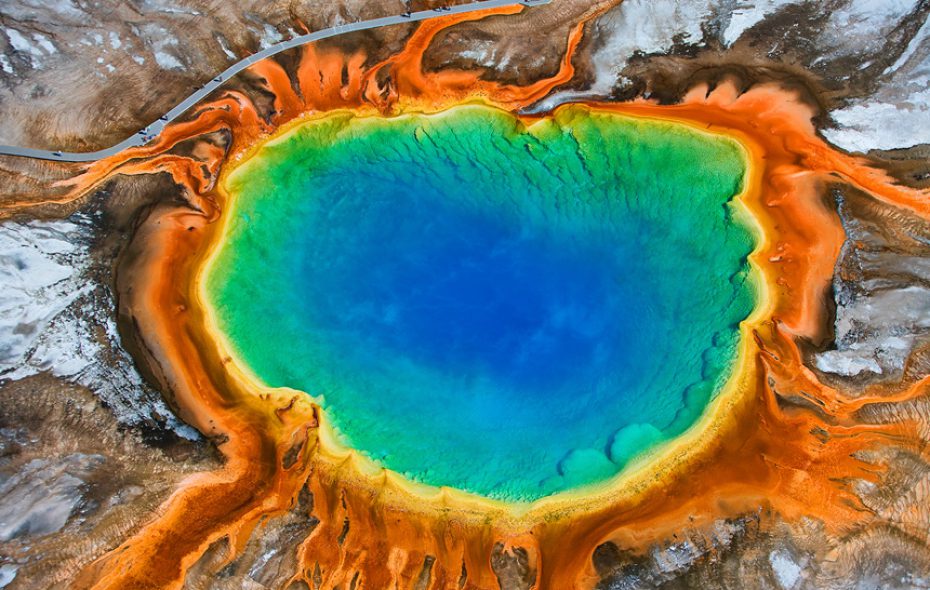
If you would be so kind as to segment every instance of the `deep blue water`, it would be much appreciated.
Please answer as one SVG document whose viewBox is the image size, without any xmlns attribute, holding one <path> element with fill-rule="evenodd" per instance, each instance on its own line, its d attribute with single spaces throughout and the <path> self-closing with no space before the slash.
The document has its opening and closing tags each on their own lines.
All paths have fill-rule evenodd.
<svg viewBox="0 0 930 590">
<path fill-rule="evenodd" d="M 741 184 L 742 160 L 735 146 L 678 127 L 583 112 L 528 132 L 497 111 L 478 108 L 435 119 L 425 117 L 375 122 L 354 119 L 337 125 L 312 124 L 259 155 L 230 181 L 237 203 L 229 239 L 209 282 L 221 324 L 253 370 L 270 385 L 298 388 L 318 397 L 348 446 L 413 479 L 509 500 L 529 500 L 613 476 L 635 455 L 691 426 L 727 375 L 736 350 L 738 324 L 752 308 L 745 258 L 752 246 L 748 231 L 733 222 L 728 202 Z"/>
</svg>

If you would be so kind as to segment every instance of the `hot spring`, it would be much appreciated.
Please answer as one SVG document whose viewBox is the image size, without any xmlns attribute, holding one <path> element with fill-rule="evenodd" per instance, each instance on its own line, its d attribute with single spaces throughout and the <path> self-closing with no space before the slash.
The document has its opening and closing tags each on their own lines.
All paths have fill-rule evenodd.
<svg viewBox="0 0 930 590">
<path fill-rule="evenodd" d="M 574 104 L 530 123 L 488 106 L 460 106 L 435 115 L 359 116 L 345 110 L 303 122 L 261 146 L 225 179 L 226 223 L 205 276 L 204 289 L 216 323 L 240 363 L 265 385 L 298 389 L 318 400 L 342 445 L 411 480 L 511 502 L 524 502 L 612 479 L 634 458 L 689 429 L 727 382 L 737 359 L 740 323 L 752 312 L 756 296 L 747 259 L 755 244 L 744 213 L 734 199 L 742 191 L 747 160 L 737 142 L 673 122 L 634 118 Z"/>
</svg>

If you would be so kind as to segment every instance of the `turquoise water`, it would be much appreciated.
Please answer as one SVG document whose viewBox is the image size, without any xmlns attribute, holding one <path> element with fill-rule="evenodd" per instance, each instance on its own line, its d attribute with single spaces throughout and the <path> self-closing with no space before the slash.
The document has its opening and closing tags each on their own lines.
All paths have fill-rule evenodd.
<svg viewBox="0 0 930 590">
<path fill-rule="evenodd" d="M 739 325 L 755 303 L 746 258 L 753 245 L 749 230 L 734 221 L 732 198 L 741 188 L 745 165 L 737 144 L 670 123 L 633 119 L 574 106 L 528 129 L 506 112 L 471 105 L 437 115 L 381 119 L 336 115 L 307 124 L 264 148 L 230 177 L 227 187 L 235 198 L 228 238 L 208 276 L 207 292 L 222 327 L 244 362 L 268 385 L 294 387 L 318 398 L 345 443 L 384 466 L 422 483 L 449 486 L 496 499 L 523 502 L 612 477 L 633 457 L 691 426 L 727 377 L 736 355 Z"/>
</svg>

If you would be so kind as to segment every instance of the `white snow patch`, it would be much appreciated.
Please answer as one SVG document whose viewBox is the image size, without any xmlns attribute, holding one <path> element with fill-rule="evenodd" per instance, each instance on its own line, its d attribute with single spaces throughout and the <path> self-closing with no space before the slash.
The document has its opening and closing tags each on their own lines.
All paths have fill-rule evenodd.
<svg viewBox="0 0 930 590">
<path fill-rule="evenodd" d="M 48 328 L 52 321 L 81 295 L 88 292 L 90 286 L 81 284 L 77 278 L 82 268 L 80 251 L 75 244 L 81 235 L 81 228 L 70 221 L 48 223 L 36 222 L 21 225 L 11 223 L 0 225 L 0 281 L 5 286 L 0 293 L 0 376 L 16 379 L 37 372 L 37 368 L 28 364 L 38 344 L 38 339 Z"/>
<path fill-rule="evenodd" d="M 17 29 L 7 28 L 4 31 L 12 47 L 17 51 L 28 53 L 35 56 L 40 56 L 41 54 L 35 46 L 21 33 Z"/>
<path fill-rule="evenodd" d="M 272 557 L 279 551 L 275 548 L 271 548 L 260 556 L 251 567 L 249 571 L 249 577 L 253 579 L 259 579 L 259 575 Z"/>
<path fill-rule="evenodd" d="M 894 64 L 885 70 L 884 74 L 888 74 L 897 71 L 908 63 L 912 59 L 919 49 L 930 37 L 930 18 L 927 18 L 919 30 L 911 40 L 903 53 L 899 57 Z"/>
<path fill-rule="evenodd" d="M 283 40 L 283 35 L 276 28 L 266 22 L 263 27 L 259 42 L 262 49 L 267 48 Z"/>
<path fill-rule="evenodd" d="M 866 152 L 871 149 L 881 149 L 886 150 L 910 147 L 919 144 L 930 143 L 930 88 L 910 94 L 906 101 L 895 104 L 885 102 L 867 101 L 838 110 L 831 113 L 839 127 L 835 129 L 825 129 L 822 134 L 833 144 L 851 152 Z"/>
<path fill-rule="evenodd" d="M 6 55 L 0 53 L 0 68 L 6 73 L 10 74 L 14 73 L 12 65 Z"/>
<path fill-rule="evenodd" d="M 240 59 L 231 50 L 223 37 L 219 36 L 217 39 L 220 46 L 225 55 L 231 59 L 236 60 Z"/>
<path fill-rule="evenodd" d="M 716 547 L 727 547 L 736 534 L 740 531 L 741 527 L 724 520 L 719 520 L 714 523 L 712 531 L 712 539 Z"/>
<path fill-rule="evenodd" d="M 9 40 L 10 44 L 15 51 L 25 54 L 29 57 L 30 64 L 34 67 L 38 67 L 40 64 L 39 59 L 45 55 L 42 50 L 19 31 L 11 28 L 4 28 L 4 32 Z"/>
<path fill-rule="evenodd" d="M 145 33 L 152 41 L 152 47 L 155 60 L 158 65 L 164 69 L 183 69 L 184 65 L 176 53 L 179 47 L 178 39 L 172 35 L 163 27 L 156 25 L 147 27 Z"/>
<path fill-rule="evenodd" d="M 15 474 L 0 484 L 0 541 L 6 542 L 22 536 L 40 536 L 58 532 L 66 525 L 72 514 L 84 499 L 84 482 L 97 467 L 104 462 L 104 456 L 75 453 L 65 457 L 57 463 L 44 459 L 35 459 L 26 464 Z"/>
<path fill-rule="evenodd" d="M 36 20 L 37 11 L 42 11 L 43 22 L 52 22 L 62 25 L 70 25 L 85 22 L 87 15 L 71 1 L 67 0 L 19 0 L 15 2 L 3 2 L 2 9 L 5 16 L 17 21 Z"/>
<path fill-rule="evenodd" d="M 652 552 L 652 556 L 659 571 L 666 573 L 672 573 L 689 568 L 701 555 L 702 551 L 689 540 L 686 540 L 680 543 L 673 544 L 666 548 L 662 549 L 655 547 Z"/>
<path fill-rule="evenodd" d="M 46 54 L 51 55 L 57 53 L 57 49 L 48 37 L 39 33 L 32 34 L 32 36 L 35 41 L 39 46 Z"/>
<path fill-rule="evenodd" d="M 154 55 L 156 63 L 161 67 L 165 69 L 182 69 L 183 65 L 174 55 L 161 51 L 156 51 Z"/>
<path fill-rule="evenodd" d="M 122 42 L 120 38 L 118 33 L 112 30 L 109 34 L 109 40 L 110 46 L 114 49 L 118 49 L 122 46 Z"/>
<path fill-rule="evenodd" d="M 18 569 L 18 566 L 11 564 L 0 565 L 0 588 L 4 588 L 10 584 L 16 577 Z"/>
<path fill-rule="evenodd" d="M 829 45 L 842 47 L 852 50 L 861 51 L 862 42 L 884 42 L 883 37 L 892 31 L 898 23 L 916 8 L 916 0 L 850 0 L 847 4 L 832 12 L 824 30 L 823 38 Z"/>
<path fill-rule="evenodd" d="M 759 0 L 755 2 L 742 2 L 736 5 L 731 14 L 727 25 L 722 34 L 724 44 L 729 46 L 736 42 L 743 33 L 754 26 L 768 16 L 778 11 L 781 7 L 795 3 L 795 0 Z"/>
<path fill-rule="evenodd" d="M 865 372 L 881 374 L 883 369 L 874 358 L 863 358 L 858 351 L 848 350 L 844 351 L 832 350 L 816 355 L 815 365 L 821 372 L 847 376 L 855 376 Z"/>
<path fill-rule="evenodd" d="M 887 78 L 883 79 L 879 88 L 872 96 L 831 113 L 839 128 L 824 130 L 824 136 L 833 143 L 849 151 L 866 152 L 870 149 L 895 149 L 930 143 L 930 18 L 922 25 L 894 64 L 885 71 Z"/>
<path fill-rule="evenodd" d="M 793 589 L 800 577 L 802 569 L 785 550 L 776 550 L 769 554 L 769 561 L 776 579 L 780 586 L 785 590 Z"/>
<path fill-rule="evenodd" d="M 888 371 L 900 371 L 917 340 L 930 326 L 930 289 L 919 285 L 882 290 L 870 296 L 860 298 L 838 305 L 835 329 L 837 345 L 836 349 L 817 354 L 814 363 L 821 371 L 840 375 L 853 376 L 867 371 L 880 375 Z M 863 336 L 863 327 L 869 327 Z"/>
<path fill-rule="evenodd" d="M 145 58 L 141 56 L 135 55 L 133 56 L 132 57 L 133 61 L 140 65 L 144 65 L 145 61 Z"/>
<path fill-rule="evenodd" d="M 696 43 L 702 40 L 701 23 L 710 15 L 711 9 L 707 0 L 626 0 L 597 21 L 599 41 L 604 45 L 591 57 L 596 77 L 591 89 L 592 94 L 606 94 L 614 87 L 629 58 L 637 52 L 656 53 L 668 50 L 676 36 L 687 42 Z"/>
<path fill-rule="evenodd" d="M 184 6 L 180 6 L 176 3 L 169 2 L 168 0 L 141 0 L 141 5 L 140 7 L 142 12 L 158 12 L 166 14 L 180 14 L 198 16 L 202 16 L 201 12 Z"/>
<path fill-rule="evenodd" d="M 473 60 L 478 66 L 489 68 L 494 68 L 500 70 L 506 69 L 510 64 L 512 57 L 511 52 L 504 52 L 504 55 L 500 55 L 500 45 L 487 41 L 477 41 L 471 44 L 473 48 L 460 52 L 460 56 L 464 58 Z"/>
</svg>

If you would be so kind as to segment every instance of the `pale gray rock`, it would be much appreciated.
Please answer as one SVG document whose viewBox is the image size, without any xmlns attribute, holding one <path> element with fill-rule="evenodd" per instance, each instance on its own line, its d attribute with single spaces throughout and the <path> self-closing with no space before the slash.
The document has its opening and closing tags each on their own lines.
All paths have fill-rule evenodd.
<svg viewBox="0 0 930 590">
<path fill-rule="evenodd" d="M 834 346 L 815 355 L 814 364 L 820 371 L 846 378 L 871 378 L 878 381 L 893 381 L 901 378 L 908 358 L 915 347 L 930 338 L 930 226 L 901 210 L 888 206 L 874 204 L 866 207 L 862 198 L 836 193 L 839 211 L 847 237 L 837 263 L 837 271 L 834 277 L 834 296 L 836 304 Z M 882 224 L 890 222 L 904 229 L 900 232 L 887 232 Z"/>
<path fill-rule="evenodd" d="M 47 535 L 61 530 L 85 499 L 85 479 L 105 461 L 103 456 L 75 453 L 57 460 L 35 459 L 26 464 L 15 474 L 0 483 L 0 543 L 22 537 Z"/>
</svg>

